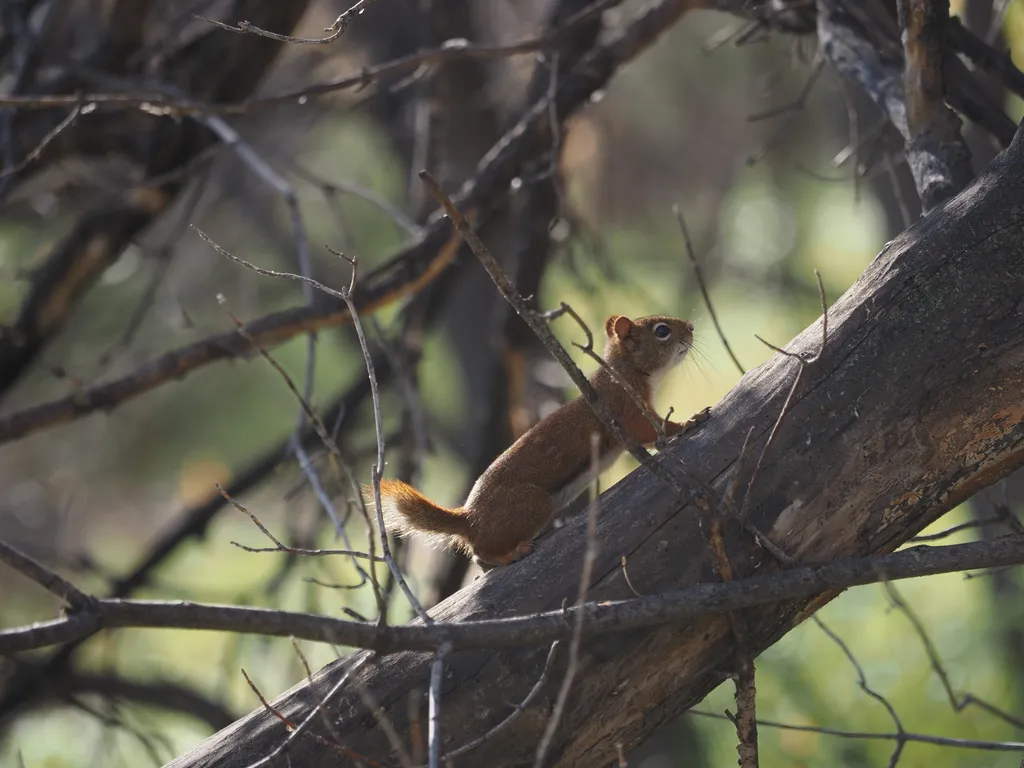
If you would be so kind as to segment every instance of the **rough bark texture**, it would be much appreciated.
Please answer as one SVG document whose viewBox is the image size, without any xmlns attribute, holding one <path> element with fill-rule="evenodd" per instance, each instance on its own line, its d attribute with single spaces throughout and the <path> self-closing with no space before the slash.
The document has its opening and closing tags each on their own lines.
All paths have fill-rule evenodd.
<svg viewBox="0 0 1024 768">
<path fill-rule="evenodd" d="M 751 519 L 788 553 L 804 563 L 893 550 L 941 514 L 1024 463 L 1024 140 L 1019 132 L 1013 144 L 973 186 L 890 243 L 830 312 L 830 340 L 822 362 L 809 372 L 766 460 L 750 501 Z M 548 765 L 594 767 L 614 762 L 616 740 L 631 749 L 661 724 L 699 701 L 731 672 L 732 647 L 725 618 L 711 618 L 697 624 L 615 634 L 583 642 L 581 665 Z M 602 503 L 594 600 L 630 597 L 618 560 L 627 555 L 630 580 L 640 593 L 651 594 L 712 578 L 696 512 L 649 473 L 640 469 L 605 494 Z M 740 474 L 743 489 L 797 369 L 797 362 L 778 355 L 745 376 L 714 410 L 711 421 L 669 449 L 693 473 L 723 492 L 749 429 L 753 428 L 752 450 Z M 525 561 L 493 571 L 436 608 L 432 613 L 440 622 L 517 615 L 555 608 L 575 596 L 584 547 L 584 520 L 577 519 L 547 540 Z M 447 656 L 441 718 L 445 752 L 459 746 L 502 720 L 535 684 L 547 652 L 546 647 L 500 652 L 456 650 Z M 359 674 L 404 738 L 409 734 L 409 695 L 419 696 L 421 733 L 431 655 L 399 652 L 366 666 Z M 259 710 L 212 737 L 171 766 L 241 767 L 268 753 L 287 736 L 279 719 Z M 455 765 L 529 766 L 565 669 L 562 652 L 542 694 L 515 724 L 472 753 L 455 760 Z M 387 764 L 397 764 L 388 743 L 350 684 L 328 709 L 346 748 Z M 829 593 L 811 601 L 782 604 L 747 614 L 752 649 L 760 653 L 833 596 Z M 744 534 L 727 525 L 729 552 L 740 573 L 779 567 Z M 291 748 L 291 765 L 338 766 L 339 752 L 307 736 Z M 297 722 L 314 701 L 304 682 L 275 700 L 274 706 Z M 792 352 L 813 352 L 822 338 L 820 319 L 788 345 Z M 337 677 L 337 665 L 328 666 L 315 677 L 322 694 Z"/>
</svg>

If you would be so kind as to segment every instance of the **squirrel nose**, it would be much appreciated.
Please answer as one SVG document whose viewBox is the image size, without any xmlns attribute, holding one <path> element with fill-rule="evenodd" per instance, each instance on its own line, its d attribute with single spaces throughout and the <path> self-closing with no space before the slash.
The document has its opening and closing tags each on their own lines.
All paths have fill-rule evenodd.
<svg viewBox="0 0 1024 768">
<path fill-rule="evenodd" d="M 692 333 L 694 329 L 694 324 L 690 321 L 683 321 L 683 325 L 685 329 L 691 333 Z"/>
</svg>

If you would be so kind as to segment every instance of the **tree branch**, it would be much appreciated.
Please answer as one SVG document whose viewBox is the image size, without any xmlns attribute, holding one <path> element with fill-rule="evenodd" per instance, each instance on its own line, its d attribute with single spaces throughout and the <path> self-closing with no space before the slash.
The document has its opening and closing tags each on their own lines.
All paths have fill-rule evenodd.
<svg viewBox="0 0 1024 768">
<path fill-rule="evenodd" d="M 826 57 L 841 75 L 863 89 L 904 138 L 907 158 L 925 211 L 959 193 L 973 178 L 969 153 L 959 133 L 959 120 L 945 108 L 942 71 L 944 60 L 942 47 L 944 40 L 940 19 L 926 9 L 925 0 L 901 0 L 901 6 L 912 1 L 916 10 L 908 15 L 906 65 L 897 38 L 898 31 L 879 0 L 863 3 L 852 3 L 845 0 L 817 0 L 819 41 Z M 909 92 L 910 105 L 905 96 L 905 84 Z"/>
<path fill-rule="evenodd" d="M 903 83 L 906 102 L 907 140 L 906 151 L 925 213 L 959 193 L 973 178 L 969 149 L 960 132 L 961 120 L 945 105 L 946 87 L 944 73 L 946 30 L 949 20 L 949 0 L 899 0 L 897 4 L 903 33 L 905 65 Z"/>
<path fill-rule="evenodd" d="M 96 599 L 85 609 L 67 617 L 22 628 L 0 631 L 0 656 L 78 639 L 102 629 L 137 627 L 221 631 L 296 638 L 388 652 L 399 650 L 435 650 L 446 643 L 459 650 L 544 645 L 571 638 L 575 622 L 582 616 L 582 636 L 591 637 L 668 624 L 677 624 L 702 616 L 719 614 L 785 600 L 806 599 L 825 592 L 866 584 L 976 569 L 1024 564 L 1024 536 L 1009 536 L 989 541 L 936 548 L 921 546 L 881 557 L 848 558 L 817 566 L 806 566 L 736 581 L 699 584 L 674 593 L 616 601 L 592 602 L 528 616 L 450 624 L 387 626 L 342 620 L 314 614 L 175 601 L 143 601 Z"/>
</svg>

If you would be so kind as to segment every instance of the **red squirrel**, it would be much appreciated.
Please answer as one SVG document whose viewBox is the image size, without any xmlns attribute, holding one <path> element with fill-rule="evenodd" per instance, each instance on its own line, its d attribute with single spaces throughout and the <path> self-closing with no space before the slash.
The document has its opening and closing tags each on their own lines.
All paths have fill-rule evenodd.
<svg viewBox="0 0 1024 768">
<path fill-rule="evenodd" d="M 591 434 L 599 433 L 599 473 L 611 465 L 625 450 L 582 398 L 578 396 L 538 422 L 493 462 L 474 484 L 463 507 L 451 509 L 437 505 L 406 483 L 388 478 L 381 481 L 382 510 L 388 530 L 399 534 L 417 532 L 473 555 L 477 561 L 490 566 L 509 564 L 532 552 L 534 538 L 557 512 L 581 494 L 594 480 L 591 451 Z M 650 316 L 632 320 L 624 316 L 610 316 L 606 322 L 605 362 L 651 406 L 654 392 L 664 375 L 687 356 L 693 341 L 693 323 L 668 316 Z M 659 436 L 653 423 L 611 373 L 602 365 L 589 378 L 597 393 L 629 435 L 640 444 L 652 444 Z M 684 424 L 664 420 L 664 434 L 668 437 L 685 431 L 708 416 L 706 410 Z"/>
</svg>

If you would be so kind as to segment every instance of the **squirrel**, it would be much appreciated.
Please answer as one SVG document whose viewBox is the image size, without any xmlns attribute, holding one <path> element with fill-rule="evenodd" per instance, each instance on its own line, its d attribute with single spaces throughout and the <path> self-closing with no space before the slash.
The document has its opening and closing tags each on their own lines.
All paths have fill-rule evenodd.
<svg viewBox="0 0 1024 768">
<path fill-rule="evenodd" d="M 595 480 L 590 435 L 599 433 L 598 473 L 608 468 L 625 450 L 582 397 L 575 397 L 538 422 L 501 454 L 475 482 L 463 507 L 450 509 L 435 504 L 410 485 L 394 479 L 381 480 L 382 511 L 388 530 L 401 534 L 416 532 L 428 535 L 443 544 L 464 551 L 485 566 L 508 565 L 532 552 L 534 538 L 557 512 L 579 496 Z M 650 316 L 633 319 L 615 314 L 607 319 L 604 361 L 651 406 L 655 390 L 665 374 L 686 357 L 693 343 L 693 323 L 669 316 Z M 640 444 L 651 444 L 659 438 L 658 430 L 614 376 L 602 365 L 589 377 L 594 389 L 628 434 Z M 708 417 L 709 408 L 684 423 L 663 421 L 665 436 L 680 434 Z"/>
</svg>

